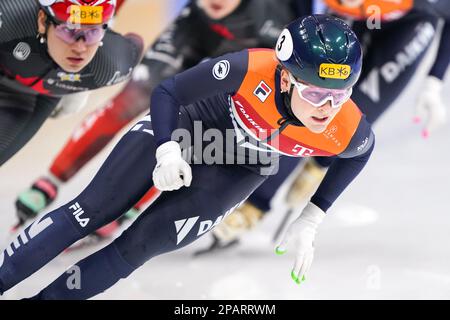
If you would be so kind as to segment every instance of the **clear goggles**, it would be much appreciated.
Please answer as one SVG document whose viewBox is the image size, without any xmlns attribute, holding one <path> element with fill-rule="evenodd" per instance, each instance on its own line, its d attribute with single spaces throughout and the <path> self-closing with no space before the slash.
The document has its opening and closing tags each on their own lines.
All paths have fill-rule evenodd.
<svg viewBox="0 0 450 320">
<path fill-rule="evenodd" d="M 289 77 L 291 82 L 296 88 L 301 98 L 316 107 L 320 107 L 324 105 L 329 100 L 332 108 L 339 108 L 346 102 L 350 99 L 352 92 L 352 88 L 344 89 L 331 89 L 318 87 L 314 86 L 306 85 L 297 81 L 289 72 Z"/>
<path fill-rule="evenodd" d="M 86 45 L 92 45 L 101 41 L 105 35 L 106 29 L 106 25 L 101 25 L 91 26 L 83 28 L 77 28 L 73 25 L 63 23 L 59 24 L 54 22 L 55 28 L 55 32 L 56 36 L 68 44 L 73 44 L 82 38 L 83 38 Z"/>
</svg>

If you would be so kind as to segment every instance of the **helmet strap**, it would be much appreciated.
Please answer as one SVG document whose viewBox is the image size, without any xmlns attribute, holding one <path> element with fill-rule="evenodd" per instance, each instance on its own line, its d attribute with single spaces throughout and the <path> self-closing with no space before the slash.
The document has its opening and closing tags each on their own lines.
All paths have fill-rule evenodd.
<svg viewBox="0 0 450 320">
<path fill-rule="evenodd" d="M 291 104 L 293 91 L 294 91 L 294 86 L 292 83 L 288 92 L 284 92 L 282 93 L 283 97 L 283 100 L 288 117 L 284 118 L 284 122 L 288 122 L 290 124 L 298 126 L 303 126 L 303 125 L 300 120 L 297 119 L 294 114 L 292 110 Z"/>
</svg>

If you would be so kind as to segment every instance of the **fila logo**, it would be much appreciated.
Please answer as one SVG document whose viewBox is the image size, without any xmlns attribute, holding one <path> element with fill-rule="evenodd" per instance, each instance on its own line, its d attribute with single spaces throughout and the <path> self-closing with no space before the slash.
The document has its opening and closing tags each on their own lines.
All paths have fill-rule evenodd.
<svg viewBox="0 0 450 320">
<path fill-rule="evenodd" d="M 80 206 L 78 202 L 75 203 L 68 208 L 74 210 L 73 215 L 79 223 L 82 228 L 86 227 L 90 220 L 89 218 L 81 218 L 81 214 L 82 216 L 84 213 L 84 211 L 82 207 Z"/>
<path fill-rule="evenodd" d="M 257 96 L 260 101 L 264 103 L 269 96 L 272 91 L 272 89 L 263 81 L 262 80 L 256 88 L 254 92 L 253 92 L 255 96 Z"/>
</svg>

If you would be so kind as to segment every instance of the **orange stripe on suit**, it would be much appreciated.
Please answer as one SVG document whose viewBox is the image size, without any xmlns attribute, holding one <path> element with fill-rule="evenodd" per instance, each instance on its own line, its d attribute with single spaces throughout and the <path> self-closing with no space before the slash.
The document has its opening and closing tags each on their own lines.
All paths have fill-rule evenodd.
<svg viewBox="0 0 450 320">
<path fill-rule="evenodd" d="M 264 141 L 280 128 L 279 121 L 282 117 L 276 106 L 275 97 L 275 75 L 278 64 L 274 50 L 249 50 L 249 63 L 247 73 L 239 89 L 232 98 L 233 102 L 232 110 L 238 122 L 242 128 L 260 141 Z M 344 104 L 339 112 L 323 133 L 317 134 L 304 127 L 290 125 L 278 135 L 274 135 L 274 139 L 269 140 L 266 144 L 280 152 L 292 156 L 331 156 L 340 154 L 344 151 L 350 142 L 362 118 L 362 113 L 351 100 Z"/>
</svg>

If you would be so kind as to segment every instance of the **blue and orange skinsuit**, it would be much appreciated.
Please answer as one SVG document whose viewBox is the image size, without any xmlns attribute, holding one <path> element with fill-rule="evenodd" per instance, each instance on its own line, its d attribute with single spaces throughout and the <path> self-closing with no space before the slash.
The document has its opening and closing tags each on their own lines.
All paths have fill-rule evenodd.
<svg viewBox="0 0 450 320">
<path fill-rule="evenodd" d="M 188 150 L 200 141 L 203 155 L 212 146 L 219 152 L 237 155 L 240 148 L 251 150 L 236 137 L 267 131 L 278 135 L 266 143 L 255 136 L 256 148 L 268 148 L 275 159 L 282 153 L 294 156 L 332 156 L 336 158 L 312 201 L 325 211 L 360 172 L 367 162 L 374 147 L 374 136 L 369 124 L 353 102 L 346 103 L 330 124 L 328 133 L 312 134 L 299 123 L 279 126 L 277 120 L 284 118 L 286 107 L 280 90 L 279 69 L 273 50 L 255 49 L 228 54 L 208 61 L 166 80 L 152 92 L 152 113 L 141 120 L 121 139 L 85 190 L 68 203 L 38 219 L 20 235 L 0 256 L 0 292 L 6 291 L 39 269 L 74 242 L 118 217 L 140 199 L 153 184 L 152 173 L 156 164 L 155 153 L 158 145 L 175 137 L 181 131 L 189 134 L 192 143 L 183 146 Z M 250 195 L 267 177 L 266 164 L 254 163 L 206 163 L 207 159 L 195 158 L 191 164 L 193 179 L 190 187 L 164 193 L 132 223 L 128 229 L 108 246 L 77 263 L 83 285 L 79 290 L 70 290 L 66 284 L 68 274 L 63 274 L 34 298 L 39 299 L 85 299 L 100 293 L 131 273 L 152 257 L 183 247 L 210 231 Z M 214 129 L 224 137 L 234 132 L 236 139 L 231 152 L 220 140 L 205 138 L 207 131 L 197 129 L 199 123 L 205 130 Z M 274 143 L 278 136 L 280 144 Z M 19 246 L 25 238 L 27 243 Z M 253 116 L 253 122 L 247 121 Z"/>
<path fill-rule="evenodd" d="M 273 75 L 277 72 L 278 63 L 272 49 L 249 49 L 249 69 L 239 89 L 232 97 L 232 108 L 233 114 L 240 126 L 260 140 L 268 140 L 266 144 L 270 149 L 287 156 L 335 156 L 345 153 L 349 144 L 358 127 L 363 116 L 361 112 L 351 100 L 346 103 L 331 123 L 327 132 L 320 134 L 315 134 L 303 126 L 288 126 L 279 133 L 280 121 L 283 117 L 278 110 L 276 100 L 276 94 L 273 89 L 277 88 L 276 79 Z M 260 88 L 260 92 L 271 92 L 265 100 L 261 101 L 256 92 Z M 270 131 L 274 132 L 275 138 L 270 139 Z M 264 130 L 260 128 L 269 128 Z M 334 132 L 329 134 L 330 130 Z M 271 61 L 270 65 L 267 61 Z"/>
</svg>

